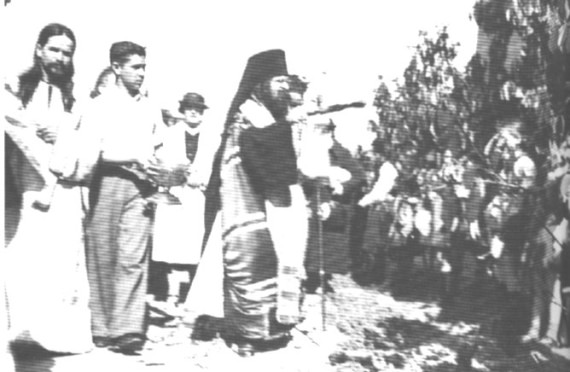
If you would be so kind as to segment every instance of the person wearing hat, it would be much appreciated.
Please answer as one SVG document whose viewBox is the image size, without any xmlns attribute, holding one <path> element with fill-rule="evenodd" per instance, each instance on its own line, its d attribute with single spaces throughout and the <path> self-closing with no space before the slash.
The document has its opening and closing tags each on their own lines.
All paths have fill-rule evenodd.
<svg viewBox="0 0 570 372">
<path fill-rule="evenodd" d="M 204 112 L 208 108 L 202 95 L 191 92 L 185 94 L 179 102 L 178 115 L 171 113 L 167 116 L 173 124 L 166 129 L 163 149 L 170 152 L 161 154 L 161 158 L 174 164 L 187 164 L 188 168 L 186 183 L 180 186 L 171 187 L 168 192 L 176 197 L 181 203 L 169 204 L 160 204 L 156 206 L 153 240 L 153 273 L 155 277 L 153 289 L 156 299 L 160 301 L 167 300 L 165 307 L 160 303 L 153 304 L 168 314 L 178 314 L 177 306 L 185 302 L 185 298 L 193 278 L 202 253 L 202 243 L 204 231 L 204 196 L 205 182 L 201 176 L 201 170 L 194 163 L 198 152 L 201 128 Z"/>
<path fill-rule="evenodd" d="M 570 236 L 570 173 L 566 173 L 556 181 L 558 200 L 559 205 L 555 209 L 557 213 L 557 226 L 550 227 L 555 238 L 552 247 L 554 252 L 548 252 L 551 256 L 546 256 L 544 262 L 551 263 L 551 269 L 556 270 L 555 283 L 543 283 L 543 289 L 548 285 L 550 293 L 541 301 L 547 300 L 551 309 L 543 308 L 544 313 L 549 312 L 550 318 L 545 315 L 541 320 L 549 322 L 547 331 L 545 336 L 547 340 L 557 340 L 559 347 L 570 347 L 570 244 L 569 240 Z M 535 316 L 541 312 L 535 311 Z M 544 329 L 544 324 L 539 323 L 542 327 Z"/>
<path fill-rule="evenodd" d="M 205 100 L 203 96 L 197 93 L 187 93 L 179 103 L 179 111 L 183 116 L 183 122 L 186 124 L 185 129 L 185 134 L 186 156 L 189 161 L 193 163 L 198 152 L 198 145 L 200 137 L 201 127 L 205 110 L 209 108 L 205 103 Z M 190 172 L 187 184 L 193 187 L 203 188 L 206 185 L 201 181 L 195 169 L 194 172 Z"/>
<path fill-rule="evenodd" d="M 203 96 L 197 93 L 190 92 L 185 94 L 179 102 L 178 113 L 173 112 L 174 110 L 163 109 L 163 120 L 169 129 L 164 134 L 165 145 L 163 147 L 169 151 L 160 155 L 170 161 L 183 161 L 194 162 L 198 152 L 198 147 L 204 114 L 205 110 L 208 109 Z"/>
<path fill-rule="evenodd" d="M 221 147 L 215 160 L 207 197 L 207 214 L 214 217 L 209 239 L 216 239 L 215 235 L 222 235 L 224 250 L 224 308 L 225 326 L 222 336 L 231 344 L 236 346 L 240 355 L 249 355 L 256 351 L 284 347 L 290 339 L 289 331 L 297 320 L 304 251 L 306 242 L 307 219 L 304 196 L 298 182 L 297 157 L 293 140 L 292 124 L 287 118 L 291 105 L 289 78 L 284 51 L 276 49 L 262 52 L 249 58 L 236 94 L 229 109 Z"/>
<path fill-rule="evenodd" d="M 530 155 L 528 140 L 524 139 L 514 147 L 514 159 L 512 174 L 513 172 L 513 181 L 523 189 L 527 189 L 536 185 L 537 169 L 535 162 Z"/>
</svg>

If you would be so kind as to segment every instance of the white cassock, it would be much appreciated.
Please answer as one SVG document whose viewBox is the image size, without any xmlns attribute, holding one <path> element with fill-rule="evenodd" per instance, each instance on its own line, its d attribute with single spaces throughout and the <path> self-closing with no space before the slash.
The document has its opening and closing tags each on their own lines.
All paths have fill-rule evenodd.
<svg viewBox="0 0 570 372">
<path fill-rule="evenodd" d="M 4 121 L 6 131 L 14 141 L 19 149 L 7 155 L 11 165 L 12 175 L 22 197 L 16 231 L 6 250 L 6 290 L 10 312 L 10 339 L 37 343 L 47 350 L 66 353 L 80 353 L 92 349 L 90 312 L 88 307 L 89 291 L 85 262 L 83 231 L 84 212 L 82 203 L 81 186 L 58 183 L 49 171 L 54 146 L 43 141 L 36 134 L 35 120 L 27 122 Z M 29 118 L 33 116 L 41 123 L 48 122 L 59 130 L 66 120 L 61 118 L 65 116 L 59 88 L 40 82 L 31 100 L 25 109 L 17 109 L 14 105 L 2 114 L 2 120 L 19 113 Z M 54 186 L 50 209 L 44 212 L 33 207 L 39 193 L 47 183 Z M 51 92 L 51 103 L 48 104 L 48 88 Z"/>
</svg>

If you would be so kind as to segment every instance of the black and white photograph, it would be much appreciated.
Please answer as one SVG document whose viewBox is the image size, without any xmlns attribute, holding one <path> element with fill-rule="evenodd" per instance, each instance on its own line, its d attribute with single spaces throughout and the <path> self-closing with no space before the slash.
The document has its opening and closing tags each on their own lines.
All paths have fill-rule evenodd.
<svg viewBox="0 0 570 372">
<path fill-rule="evenodd" d="M 0 120 L 4 128 L 2 197 L 4 249 L 0 249 L 0 372 L 150 371 L 405 372 L 570 372 L 570 0 L 291 0 L 285 1 L 231 0 L 5 0 L 0 6 Z"/>
</svg>

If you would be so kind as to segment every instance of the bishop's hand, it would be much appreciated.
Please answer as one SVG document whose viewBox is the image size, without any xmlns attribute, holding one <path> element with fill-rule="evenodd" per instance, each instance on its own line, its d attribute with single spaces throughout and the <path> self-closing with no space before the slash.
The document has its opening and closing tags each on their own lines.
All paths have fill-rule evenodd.
<svg viewBox="0 0 570 372">
<path fill-rule="evenodd" d="M 332 210 L 330 203 L 322 203 L 318 206 L 317 211 L 317 215 L 321 221 L 325 221 L 330 217 Z"/>
<path fill-rule="evenodd" d="M 50 126 L 46 127 L 42 127 L 36 130 L 36 132 L 37 136 L 41 138 L 44 142 L 51 144 L 54 144 L 57 140 L 57 130 L 53 127 Z"/>
</svg>

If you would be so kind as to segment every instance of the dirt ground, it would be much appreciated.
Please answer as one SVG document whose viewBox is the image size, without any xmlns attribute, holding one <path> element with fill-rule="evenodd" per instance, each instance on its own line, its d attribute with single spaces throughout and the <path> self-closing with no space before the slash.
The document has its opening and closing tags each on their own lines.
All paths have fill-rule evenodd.
<svg viewBox="0 0 570 372">
<path fill-rule="evenodd" d="M 271 352 L 259 353 L 247 358 L 240 357 L 219 338 L 209 341 L 195 341 L 190 338 L 195 314 L 187 314 L 183 317 L 166 322 L 155 317 L 148 332 L 149 340 L 141 356 L 126 356 L 103 349 L 96 349 L 84 355 L 64 356 L 43 356 L 33 353 L 19 356 L 16 361 L 18 372 L 109 371 L 281 371 L 285 372 L 310 371 L 424 371 L 428 372 L 465 371 L 570 371 L 570 348 L 560 349 L 538 343 L 514 348 L 509 355 L 498 343 L 494 328 L 494 312 L 500 300 L 500 293 L 494 293 L 483 285 L 466 295 L 447 302 L 440 301 L 434 288 L 436 281 L 427 275 L 417 275 L 415 281 L 417 289 L 404 298 L 392 296 L 387 288 L 376 285 L 365 287 L 358 285 L 348 276 L 335 276 L 333 282 L 335 292 L 325 296 L 326 328 L 322 329 L 322 306 L 320 294 L 307 295 L 302 307 L 306 318 L 293 332 L 293 339 L 286 348 Z"/>
</svg>

